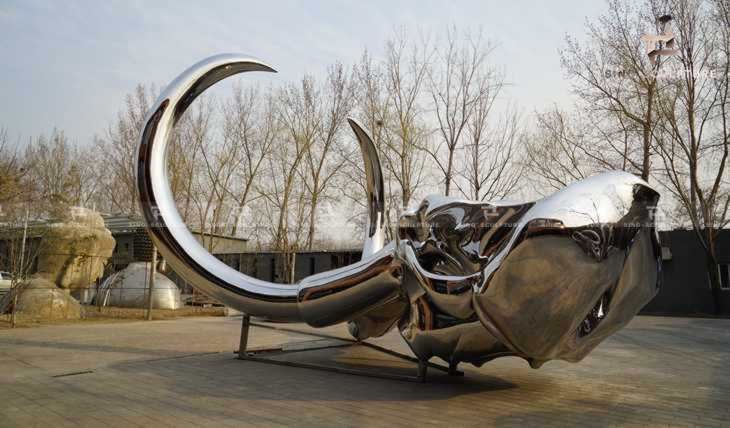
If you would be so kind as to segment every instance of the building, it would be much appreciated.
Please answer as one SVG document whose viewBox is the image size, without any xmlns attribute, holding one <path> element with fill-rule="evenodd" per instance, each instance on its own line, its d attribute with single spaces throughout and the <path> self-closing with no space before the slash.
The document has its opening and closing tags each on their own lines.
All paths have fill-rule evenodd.
<svg viewBox="0 0 730 428">
<path fill-rule="evenodd" d="M 281 283 L 284 277 L 284 257 L 281 253 L 273 252 L 247 252 L 238 254 L 216 254 L 217 257 L 233 268 L 248 275 L 265 281 Z M 296 282 L 308 276 L 354 263 L 360 260 L 362 253 L 362 249 L 346 249 L 344 250 L 331 250 L 305 251 L 296 253 L 294 267 Z"/>
<path fill-rule="evenodd" d="M 644 309 L 642 314 L 698 316 L 714 315 L 714 298 L 711 288 L 705 262 L 704 252 L 693 230 L 674 230 L 659 233 L 663 249 L 662 284 L 659 293 Z M 722 288 L 721 297 L 724 310 L 723 316 L 730 316 L 730 229 L 724 229 L 719 232 L 717 244 L 717 251 Z"/>
<path fill-rule="evenodd" d="M 662 244 L 663 262 L 661 277 L 661 287 L 657 296 L 642 310 L 642 314 L 685 316 L 714 316 L 714 299 L 706 269 L 704 253 L 693 230 L 673 230 L 659 233 Z M 283 282 L 283 259 L 281 254 L 273 252 L 247 253 L 229 254 L 217 256 L 222 260 L 235 269 L 253 277 L 272 282 Z M 295 277 L 297 281 L 309 275 L 344 266 L 360 260 L 361 250 L 314 251 L 297 253 L 295 265 Z M 724 309 L 723 316 L 730 316 L 730 229 L 720 230 L 717 244 L 719 267 L 722 285 L 722 305 Z"/>
<path fill-rule="evenodd" d="M 102 215 L 106 227 L 111 233 L 116 242 L 111 259 L 107 266 L 106 275 L 124 268 L 134 261 L 149 261 L 152 253 L 152 244 L 146 231 L 141 217 L 128 215 Z M 212 254 L 219 256 L 230 254 L 240 254 L 246 252 L 248 239 L 218 234 L 202 233 L 192 229 L 193 236 L 201 243 L 205 238 L 205 245 L 210 246 Z M 16 226 L 4 229 L 0 225 L 0 270 L 10 271 L 13 257 L 17 258 L 17 253 L 21 247 L 20 241 L 23 231 Z M 32 259 L 29 274 L 36 272 L 38 248 L 42 245 L 43 237 L 48 225 L 53 220 L 34 220 L 28 222 L 27 236 L 25 246 L 26 260 Z"/>
<path fill-rule="evenodd" d="M 715 316 L 715 302 L 708 275 L 703 251 L 693 230 L 660 231 L 663 263 L 661 277 L 661 287 L 657 296 L 642 310 L 643 314 L 689 316 Z M 213 254 L 231 267 L 250 276 L 273 282 L 284 282 L 284 259 L 282 253 L 270 252 L 252 252 L 247 249 L 248 241 L 244 238 L 213 234 L 205 234 L 206 241 L 211 243 Z M 148 261 L 151 256 L 151 242 L 139 217 L 120 215 L 103 215 L 105 223 L 117 242 L 109 266 L 108 273 L 122 269 L 133 261 Z M 298 252 L 295 259 L 295 281 L 310 275 L 341 267 L 359 261 L 361 257 L 361 249 Z M 730 229 L 724 229 L 719 232 L 717 243 L 717 252 L 722 289 L 720 295 L 723 311 L 721 315 L 730 317 Z M 26 253 L 31 253 L 40 244 L 42 233 L 36 231 L 42 230 L 43 222 L 35 222 L 29 225 Z M 9 270 L 6 264 L 9 259 L 10 243 L 7 237 L 0 235 L 0 270 Z M 164 273 L 169 277 L 186 293 L 191 287 L 168 268 Z M 192 233 L 200 243 L 204 236 L 193 229 Z"/>
<path fill-rule="evenodd" d="M 134 261 L 147 261 L 151 258 L 152 244 L 145 229 L 144 223 L 140 217 L 127 215 L 102 215 L 106 226 L 111 232 L 117 244 L 112 255 L 111 264 L 115 271 L 122 269 Z M 210 245 L 211 251 L 214 255 L 238 254 L 246 252 L 248 239 L 224 235 L 207 233 L 203 234 L 195 230 L 190 230 L 198 242 L 206 241 L 205 246 Z"/>
</svg>

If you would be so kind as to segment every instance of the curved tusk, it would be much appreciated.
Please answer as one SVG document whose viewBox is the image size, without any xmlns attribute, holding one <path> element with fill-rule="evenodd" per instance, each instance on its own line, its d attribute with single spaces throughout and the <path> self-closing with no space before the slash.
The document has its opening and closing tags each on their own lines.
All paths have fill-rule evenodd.
<svg viewBox="0 0 730 428">
<path fill-rule="evenodd" d="M 384 218 L 384 185 L 382 172 L 377 150 L 370 137 L 360 124 L 354 118 L 348 118 L 348 122 L 356 136 L 359 143 L 364 163 L 364 168 L 366 179 L 366 189 L 368 204 L 368 229 L 366 232 L 365 241 L 362 256 L 363 260 L 371 256 L 377 252 L 383 247 L 385 239 Z"/>
<path fill-rule="evenodd" d="M 250 277 L 231 268 L 205 250 L 189 231 L 178 213 L 166 173 L 166 149 L 175 124 L 193 101 L 206 89 L 220 80 L 238 73 L 250 71 L 276 71 L 257 59 L 235 54 L 225 54 L 211 57 L 197 63 L 185 71 L 164 90 L 147 116 L 137 155 L 137 184 L 139 192 L 140 206 L 149 235 L 162 256 L 180 276 L 203 292 L 227 305 L 254 316 L 263 316 L 274 320 L 296 322 L 304 320 L 319 326 L 347 320 L 382 302 L 394 298 L 399 284 L 400 266 L 394 258 L 392 248 L 383 248 L 383 241 L 378 232 L 382 230 L 382 198 L 382 179 L 376 153 L 367 134 L 353 121 L 349 122 L 358 136 L 366 163 L 365 167 L 371 204 L 370 216 L 376 216 L 366 242 L 367 259 L 359 263 L 304 279 L 299 286 L 271 283 Z"/>
</svg>

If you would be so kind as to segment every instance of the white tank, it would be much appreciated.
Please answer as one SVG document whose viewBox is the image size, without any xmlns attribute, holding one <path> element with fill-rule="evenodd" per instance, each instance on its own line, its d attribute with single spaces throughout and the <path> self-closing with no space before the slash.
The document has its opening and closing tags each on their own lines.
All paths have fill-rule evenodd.
<svg viewBox="0 0 730 428">
<path fill-rule="evenodd" d="M 103 306 L 109 306 L 139 308 L 147 308 L 148 278 L 151 264 L 147 262 L 134 262 L 124 269 L 111 275 L 101 284 L 97 298 Z M 173 282 L 161 273 L 156 272 L 154 288 L 152 293 L 153 309 L 178 309 L 183 307 L 180 290 Z"/>
</svg>

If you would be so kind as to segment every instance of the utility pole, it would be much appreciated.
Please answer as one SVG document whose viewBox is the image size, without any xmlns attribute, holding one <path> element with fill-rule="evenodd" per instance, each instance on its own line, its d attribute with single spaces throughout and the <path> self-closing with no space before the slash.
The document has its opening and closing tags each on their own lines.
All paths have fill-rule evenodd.
<svg viewBox="0 0 730 428">
<path fill-rule="evenodd" d="M 13 308 L 11 314 L 11 327 L 15 329 L 16 323 L 16 310 L 18 298 L 18 292 L 17 288 L 19 285 L 19 277 L 23 275 L 24 270 L 23 265 L 25 261 L 24 257 L 26 244 L 29 212 L 27 205 L 26 204 L 26 213 L 24 223 L 23 235 L 20 254 L 19 267 L 17 270 L 16 275 L 11 279 L 13 283 L 11 288 L 13 293 Z"/>
<path fill-rule="evenodd" d="M 152 320 L 153 294 L 155 279 L 157 259 L 157 253 L 156 246 L 153 245 L 152 249 L 151 266 L 149 278 L 149 287 L 147 307 L 147 320 Z"/>
<path fill-rule="evenodd" d="M 296 263 L 296 252 L 291 253 L 291 265 L 289 275 L 290 273 L 290 282 L 291 284 L 295 284 L 296 280 L 295 281 Z"/>
</svg>

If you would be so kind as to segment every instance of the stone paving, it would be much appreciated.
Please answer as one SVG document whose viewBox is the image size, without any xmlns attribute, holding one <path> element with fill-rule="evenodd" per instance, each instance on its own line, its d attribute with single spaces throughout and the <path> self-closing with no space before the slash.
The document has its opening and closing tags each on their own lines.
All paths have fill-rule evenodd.
<svg viewBox="0 0 730 428">
<path fill-rule="evenodd" d="M 213 426 L 521 426 L 730 426 L 730 320 L 637 317 L 626 329 L 606 341 L 581 363 L 550 362 L 535 371 L 519 358 L 500 358 L 480 368 L 462 364 L 465 377 L 449 377 L 432 370 L 426 383 L 379 379 L 237 360 L 233 354 L 239 335 L 240 319 L 219 317 L 147 322 L 111 323 L 86 323 L 0 331 L 0 426 L 42 427 Z M 250 346 L 261 346 L 311 339 L 306 333 L 316 331 L 300 324 L 290 326 L 299 332 L 281 331 L 265 326 L 251 328 Z M 408 351 L 396 333 L 392 332 L 374 342 L 402 352 Z M 365 365 L 388 366 L 393 360 L 372 355 L 350 356 Z M 344 327 L 339 326 L 315 332 L 347 337 Z"/>
</svg>

